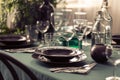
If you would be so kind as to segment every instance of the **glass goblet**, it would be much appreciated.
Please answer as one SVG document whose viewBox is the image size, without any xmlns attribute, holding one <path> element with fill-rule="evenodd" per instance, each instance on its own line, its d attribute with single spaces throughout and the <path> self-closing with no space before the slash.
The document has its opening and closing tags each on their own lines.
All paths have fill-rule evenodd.
<svg viewBox="0 0 120 80">
<path fill-rule="evenodd" d="M 75 34 L 79 42 L 78 43 L 79 50 L 82 50 L 82 42 L 85 32 L 86 31 L 83 31 L 81 27 L 76 26 L 76 28 L 74 25 Z"/>
<path fill-rule="evenodd" d="M 61 35 L 67 42 L 67 46 L 69 46 L 69 42 L 74 36 L 74 32 L 72 28 L 71 30 L 71 26 L 64 26 L 66 27 L 62 27 L 61 31 Z"/>
<path fill-rule="evenodd" d="M 56 11 L 54 14 L 54 29 L 56 33 L 60 28 L 63 22 L 62 18 L 63 14 L 64 13 L 60 12 Z"/>
<path fill-rule="evenodd" d="M 92 24 L 94 23 L 90 22 L 87 22 L 87 25 L 85 26 L 86 30 L 85 35 L 85 40 L 84 45 L 86 46 L 91 45 L 89 42 L 88 44 L 87 37 L 91 32 L 92 30 Z"/>
<path fill-rule="evenodd" d="M 44 37 L 44 33 L 47 32 L 47 31 L 49 27 L 49 21 L 47 20 L 43 21 L 39 21 L 41 22 L 37 21 L 37 28 L 39 32 L 40 30 L 41 34 L 41 40 L 43 45 L 41 46 L 43 46 L 45 42 Z"/>
</svg>

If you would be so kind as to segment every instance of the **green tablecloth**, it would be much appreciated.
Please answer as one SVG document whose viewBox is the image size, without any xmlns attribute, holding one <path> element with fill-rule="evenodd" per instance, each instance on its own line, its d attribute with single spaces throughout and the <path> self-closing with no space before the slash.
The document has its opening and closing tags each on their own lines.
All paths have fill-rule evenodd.
<svg viewBox="0 0 120 80">
<path fill-rule="evenodd" d="M 40 80 L 106 80 L 104 79 L 108 76 L 111 76 L 113 71 L 113 66 L 109 64 L 98 64 L 87 74 L 83 74 L 67 73 L 54 73 L 49 71 L 49 67 L 53 67 L 52 66 L 45 64 L 33 58 L 32 57 L 31 55 L 33 54 L 21 53 L 15 53 L 13 54 L 9 54 L 20 61 L 29 67 L 36 75 L 39 79 Z M 87 62 L 91 62 L 93 61 L 90 56 L 90 47 L 84 47 L 85 53 L 86 55 L 87 53 L 88 58 L 84 61 Z M 116 71 L 118 76 L 120 76 L 120 70 L 118 67 Z"/>
</svg>

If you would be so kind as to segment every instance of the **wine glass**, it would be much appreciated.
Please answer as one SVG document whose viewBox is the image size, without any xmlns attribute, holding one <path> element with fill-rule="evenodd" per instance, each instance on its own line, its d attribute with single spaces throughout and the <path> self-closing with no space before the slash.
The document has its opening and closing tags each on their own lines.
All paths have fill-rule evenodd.
<svg viewBox="0 0 120 80">
<path fill-rule="evenodd" d="M 60 28 L 63 22 L 62 17 L 63 17 L 63 13 L 60 11 L 55 11 L 54 14 L 54 29 L 56 33 Z"/>
<path fill-rule="evenodd" d="M 80 29 L 77 31 L 81 32 L 82 31 L 83 33 L 83 31 L 88 29 L 86 28 L 87 24 L 87 21 L 88 23 L 87 18 L 87 13 L 82 11 L 78 11 L 74 12 L 74 19 L 73 20 L 74 26 L 78 26 L 76 27 Z M 80 36 L 83 38 L 84 35 Z M 83 39 L 82 38 L 82 40 L 83 40 Z M 80 41 L 80 40 L 79 39 L 79 41 Z M 80 30 L 81 30 L 81 31 L 80 31 Z"/>
<path fill-rule="evenodd" d="M 92 29 L 92 27 L 93 23 L 91 22 L 87 22 L 87 25 L 85 26 L 86 30 L 85 35 L 85 40 L 84 45 L 86 46 L 90 45 L 92 44 L 88 43 L 87 39 L 87 35 L 89 35 L 91 33 Z"/>
<path fill-rule="evenodd" d="M 114 56 L 112 60 L 108 55 L 107 57 L 109 60 L 114 66 L 113 71 L 113 75 L 105 78 L 107 79 L 105 80 L 120 80 L 120 77 L 118 76 L 116 76 L 116 72 L 117 66 L 118 65 L 120 64 L 120 56 L 119 58 L 120 54 L 119 48 L 117 51 L 117 48 L 113 48 L 113 51 L 114 55 L 112 56 Z"/>
<path fill-rule="evenodd" d="M 87 21 L 87 13 L 85 12 L 74 12 L 74 21 L 73 19 L 74 25 L 80 26 L 78 25 L 82 24 L 80 23 L 85 24 L 85 21 Z"/>
<path fill-rule="evenodd" d="M 62 17 L 62 22 L 63 20 L 60 30 L 61 37 L 63 37 L 67 42 L 67 46 L 69 46 L 69 41 L 74 37 L 74 33 L 72 21 L 73 16 L 72 11 L 72 9 L 66 8 L 65 8 L 61 10 L 63 14 Z"/>
<path fill-rule="evenodd" d="M 86 30 L 86 29 L 85 27 L 84 29 L 82 24 L 79 26 L 74 26 L 75 34 L 79 42 L 78 43 L 79 50 L 83 51 L 82 48 L 82 44 L 83 38 L 85 34 Z M 82 22 L 82 21 L 81 20 L 81 22 Z"/>
<path fill-rule="evenodd" d="M 44 33 L 47 32 L 47 31 L 49 27 L 49 20 L 44 20 L 46 21 L 37 21 L 37 28 L 39 32 L 40 30 L 41 34 L 41 41 L 43 41 L 42 44 L 43 44 L 42 47 L 44 45 L 45 41 L 44 37 Z"/>
<path fill-rule="evenodd" d="M 75 33 L 74 34 L 73 26 L 64 26 L 62 27 L 60 33 L 61 31 L 61 37 L 63 37 L 67 42 L 67 46 L 69 46 L 69 41 L 73 38 Z"/>
<path fill-rule="evenodd" d="M 73 9 L 66 8 L 64 9 L 62 9 L 63 16 L 62 17 L 63 23 L 62 21 L 62 26 L 68 26 L 73 25 L 72 22 L 73 17 L 72 10 Z"/>
</svg>

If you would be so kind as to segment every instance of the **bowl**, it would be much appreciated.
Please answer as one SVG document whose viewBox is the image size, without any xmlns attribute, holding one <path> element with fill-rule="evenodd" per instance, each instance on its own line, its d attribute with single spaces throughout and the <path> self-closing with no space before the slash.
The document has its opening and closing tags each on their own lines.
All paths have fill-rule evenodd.
<svg viewBox="0 0 120 80">
<path fill-rule="evenodd" d="M 120 44 L 120 35 L 113 35 L 112 38 L 113 41 L 117 43 L 115 44 Z"/>
<path fill-rule="evenodd" d="M 79 55 L 81 53 L 78 53 L 74 50 L 76 49 L 64 47 L 53 47 L 44 49 L 43 50 L 40 54 L 42 56 L 43 56 L 51 61 L 56 62 L 66 62 L 75 57 Z M 39 51 L 39 50 L 38 49 L 38 51 Z"/>
</svg>

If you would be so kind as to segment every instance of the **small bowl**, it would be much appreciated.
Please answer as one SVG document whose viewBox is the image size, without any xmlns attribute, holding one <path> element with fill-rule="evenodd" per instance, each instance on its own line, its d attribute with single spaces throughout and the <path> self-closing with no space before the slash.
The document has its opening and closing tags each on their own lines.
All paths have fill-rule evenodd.
<svg viewBox="0 0 120 80">
<path fill-rule="evenodd" d="M 120 35 L 113 35 L 112 38 L 113 41 L 117 43 L 115 44 L 120 44 Z"/>
</svg>

